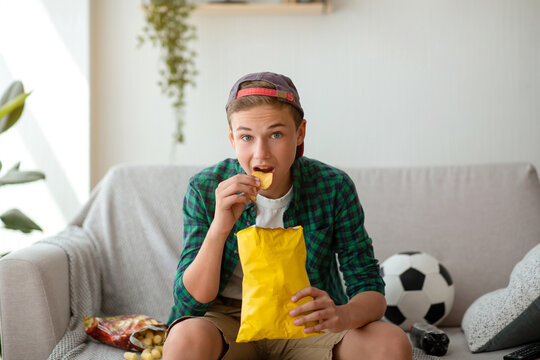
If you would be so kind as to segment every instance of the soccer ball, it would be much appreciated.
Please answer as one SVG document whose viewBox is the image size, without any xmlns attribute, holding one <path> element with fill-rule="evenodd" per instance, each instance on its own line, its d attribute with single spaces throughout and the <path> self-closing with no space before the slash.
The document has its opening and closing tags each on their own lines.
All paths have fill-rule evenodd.
<svg viewBox="0 0 540 360">
<path fill-rule="evenodd" d="M 401 252 L 390 257 L 381 264 L 381 274 L 385 283 L 385 288 L 387 307 L 384 318 L 408 331 L 415 322 L 427 323 L 436 325 L 446 317 L 450 311 L 454 301 L 454 286 L 450 275 L 445 267 L 434 257 L 424 252 Z"/>
</svg>

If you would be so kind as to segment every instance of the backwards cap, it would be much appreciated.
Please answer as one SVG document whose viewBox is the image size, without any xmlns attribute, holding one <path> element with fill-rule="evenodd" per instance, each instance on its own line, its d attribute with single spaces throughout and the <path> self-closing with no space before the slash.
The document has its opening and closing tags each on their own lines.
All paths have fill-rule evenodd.
<svg viewBox="0 0 540 360">
<path fill-rule="evenodd" d="M 226 107 L 227 110 L 231 102 L 240 97 L 251 95 L 259 95 L 275 97 L 278 100 L 290 104 L 298 110 L 303 118 L 304 112 L 301 106 L 299 96 L 296 88 L 290 78 L 284 75 L 268 72 L 261 72 L 248 74 L 240 78 L 234 85 L 230 92 Z M 258 88 L 251 88 L 239 90 L 240 85 L 245 82 L 249 82 L 251 81 L 264 81 L 274 85 L 276 89 Z"/>
</svg>

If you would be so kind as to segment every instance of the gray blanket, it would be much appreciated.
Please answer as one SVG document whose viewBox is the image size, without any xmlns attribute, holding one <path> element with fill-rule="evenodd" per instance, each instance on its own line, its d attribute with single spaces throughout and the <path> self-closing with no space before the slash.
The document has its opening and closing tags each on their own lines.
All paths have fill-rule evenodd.
<svg viewBox="0 0 540 360">
<path fill-rule="evenodd" d="M 90 344 L 86 343 L 87 337 L 83 325 L 82 316 L 99 313 L 101 303 L 100 280 L 101 274 L 94 255 L 96 252 L 94 244 L 82 228 L 72 225 L 56 236 L 42 241 L 61 247 L 68 255 L 70 286 L 70 303 L 72 316 L 69 321 L 68 329 L 49 357 L 49 359 L 87 359 L 96 358 L 94 351 L 87 351 Z M 99 358 L 107 359 L 109 354 L 104 354 L 105 356 Z M 95 347 L 96 351 L 100 347 Z"/>
<path fill-rule="evenodd" d="M 85 335 L 82 316 L 113 316 L 129 314 L 142 314 L 150 316 L 161 322 L 166 322 L 173 302 L 172 287 L 181 248 L 181 206 L 184 189 L 172 183 L 160 184 L 153 182 L 156 178 L 171 177 L 171 168 L 156 166 L 150 168 L 152 176 L 142 170 L 138 173 L 125 167 L 117 167 L 106 176 L 98 186 L 85 206 L 66 230 L 56 236 L 42 241 L 61 247 L 68 256 L 70 275 L 70 303 L 72 315 L 66 332 L 48 359 L 119 359 L 125 351 L 101 344 Z M 166 191 L 155 192 L 147 191 L 155 186 L 159 186 Z"/>
</svg>

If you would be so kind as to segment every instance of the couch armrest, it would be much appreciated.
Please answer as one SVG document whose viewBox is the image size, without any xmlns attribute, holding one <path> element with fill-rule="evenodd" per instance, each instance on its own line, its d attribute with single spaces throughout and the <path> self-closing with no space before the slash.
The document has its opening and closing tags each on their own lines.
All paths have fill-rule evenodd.
<svg viewBox="0 0 540 360">
<path fill-rule="evenodd" d="M 14 252 L 6 256 L 0 260 L 0 323 L 2 355 L 3 360 L 46 359 L 63 335 L 68 325 L 70 314 L 69 281 L 69 271 L 67 255 L 61 248 L 50 244 L 39 243 Z"/>
</svg>

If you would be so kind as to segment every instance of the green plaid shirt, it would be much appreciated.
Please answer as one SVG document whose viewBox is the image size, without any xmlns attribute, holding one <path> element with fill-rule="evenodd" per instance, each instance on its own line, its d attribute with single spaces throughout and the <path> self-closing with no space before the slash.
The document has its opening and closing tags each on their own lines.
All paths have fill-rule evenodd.
<svg viewBox="0 0 540 360">
<path fill-rule="evenodd" d="M 327 292 L 337 304 L 344 304 L 355 295 L 361 292 L 370 290 L 384 293 L 384 284 L 379 272 L 379 265 L 373 254 L 372 242 L 363 226 L 364 216 L 354 184 L 348 175 L 342 171 L 312 159 L 303 157 L 294 161 L 291 169 L 294 187 L 291 201 L 284 214 L 284 227 L 303 226 L 307 252 L 306 268 L 311 285 Z M 183 247 L 174 284 L 174 305 L 169 319 L 169 323 L 182 316 L 200 316 L 206 312 L 211 303 L 203 304 L 194 299 L 184 286 L 182 279 L 185 270 L 195 258 L 204 240 L 214 215 L 215 207 L 215 190 L 219 183 L 239 173 L 245 173 L 236 159 L 227 159 L 194 175 L 190 180 L 183 204 L 184 226 L 184 236 Z M 256 206 L 252 203 L 247 206 L 229 234 L 225 244 L 221 267 L 219 292 L 223 291 L 230 279 L 239 259 L 235 233 L 254 224 L 256 219 Z M 338 255 L 340 267 L 345 281 L 347 296 L 342 287 L 335 254 Z"/>
</svg>

